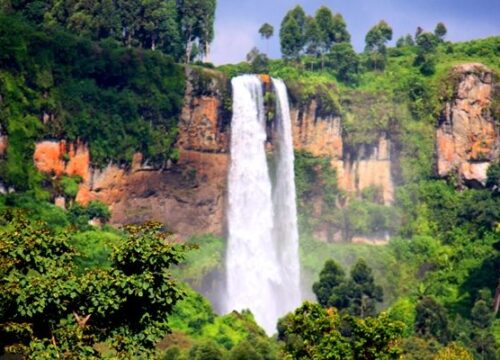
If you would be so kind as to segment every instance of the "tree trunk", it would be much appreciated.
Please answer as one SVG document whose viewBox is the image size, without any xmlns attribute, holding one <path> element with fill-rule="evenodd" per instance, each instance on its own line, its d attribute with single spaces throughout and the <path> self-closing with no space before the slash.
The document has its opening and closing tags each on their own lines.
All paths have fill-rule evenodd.
<svg viewBox="0 0 500 360">
<path fill-rule="evenodd" d="M 205 44 L 205 54 L 204 59 L 205 57 L 205 62 L 210 62 L 210 45 L 207 40 Z"/>
<path fill-rule="evenodd" d="M 499 277 L 498 285 L 495 292 L 493 308 L 494 313 L 494 317 L 496 317 L 500 307 L 500 279 Z"/>
</svg>

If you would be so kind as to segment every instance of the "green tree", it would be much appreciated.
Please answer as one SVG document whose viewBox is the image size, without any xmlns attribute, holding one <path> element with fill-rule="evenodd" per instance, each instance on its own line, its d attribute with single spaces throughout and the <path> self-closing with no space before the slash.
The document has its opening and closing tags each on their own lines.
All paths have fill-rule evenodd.
<svg viewBox="0 0 500 360">
<path fill-rule="evenodd" d="M 213 342 L 205 342 L 203 343 L 194 345 L 190 350 L 188 356 L 188 360 L 221 360 L 225 359 L 223 351 Z"/>
<path fill-rule="evenodd" d="M 282 21 L 280 29 L 280 41 L 281 51 L 284 57 L 290 59 L 298 59 L 300 54 L 304 47 L 306 39 L 305 38 L 305 30 L 306 16 L 304 11 L 301 6 L 297 6 L 287 13 Z"/>
<path fill-rule="evenodd" d="M 1 215 L 0 246 L 0 345 L 8 351 L 27 354 L 31 358 L 54 358 L 64 356 L 71 358 L 89 358 L 98 355 L 94 344 L 104 342 L 119 355 L 147 354 L 153 351 L 155 343 L 169 331 L 166 318 L 171 313 L 176 302 L 183 297 L 183 293 L 169 274 L 168 268 L 182 260 L 183 247 L 169 242 L 167 236 L 160 232 L 161 225 L 152 223 L 144 226 L 128 226 L 122 243 L 116 246 L 111 256 L 109 268 L 89 268 L 82 272 L 77 267 L 75 260 L 77 253 L 70 245 L 68 239 L 69 232 L 59 233 L 47 229 L 44 223 L 29 221 L 21 212 L 6 212 Z"/>
<path fill-rule="evenodd" d="M 419 335 L 425 337 L 434 337 L 442 343 L 447 343 L 449 336 L 447 312 L 445 308 L 434 300 L 432 297 L 424 296 L 416 306 L 415 332 Z"/>
<path fill-rule="evenodd" d="M 407 34 L 406 36 L 402 36 L 399 38 L 398 39 L 396 43 L 396 46 L 400 48 L 401 47 L 408 46 L 410 47 L 415 45 L 415 43 L 411 34 Z"/>
<path fill-rule="evenodd" d="M 370 68 L 382 70 L 385 66 L 386 60 L 386 43 L 392 39 L 393 32 L 391 27 L 383 20 L 376 25 L 370 29 L 365 38 L 365 52 L 369 55 L 369 59 L 368 64 Z"/>
<path fill-rule="evenodd" d="M 246 59 L 251 65 L 252 72 L 255 73 L 261 74 L 266 73 L 269 71 L 268 66 L 269 60 L 267 56 L 259 51 L 258 48 L 255 47 L 247 54 Z"/>
<path fill-rule="evenodd" d="M 414 46 L 415 44 L 413 37 L 412 38 L 411 34 L 407 34 L 405 37 L 405 44 L 408 46 Z"/>
<path fill-rule="evenodd" d="M 325 307 L 335 307 L 340 310 L 345 310 L 350 314 L 356 316 L 364 317 L 371 316 L 376 314 L 376 302 L 383 302 L 383 292 L 381 287 L 375 284 L 371 269 L 367 265 L 363 259 L 359 259 L 351 270 L 350 279 L 346 281 L 344 271 L 332 260 L 327 261 L 321 272 L 319 281 L 313 284 L 313 290 L 317 297 L 319 303 Z"/>
<path fill-rule="evenodd" d="M 434 31 L 434 35 L 442 42 L 447 33 L 447 29 L 443 22 L 439 22 L 436 26 L 435 30 Z"/>
<path fill-rule="evenodd" d="M 334 35 L 332 31 L 334 28 L 334 20 L 332 11 L 326 6 L 322 6 L 316 11 L 315 18 L 315 22 L 316 22 L 319 34 L 319 49 L 321 56 L 321 62 L 322 70 L 324 67 L 324 58 L 325 54 L 329 52 L 334 42 Z"/>
<path fill-rule="evenodd" d="M 488 291 L 483 291 L 471 310 L 471 316 L 472 328 L 470 336 L 472 346 L 476 353 L 481 359 L 490 360 L 497 360 L 496 352 L 497 346 L 492 331 L 492 326 L 494 318 L 491 306 L 491 297 Z"/>
<path fill-rule="evenodd" d="M 321 271 L 319 277 L 319 281 L 313 284 L 313 291 L 315 294 L 320 305 L 324 307 L 328 307 L 331 306 L 330 298 L 334 292 L 337 287 L 345 281 L 345 274 L 341 267 L 333 260 L 328 260 Z"/>
<path fill-rule="evenodd" d="M 264 23 L 259 29 L 258 31 L 262 38 L 266 39 L 267 41 L 267 53 L 269 53 L 269 40 L 274 34 L 274 27 L 268 23 Z"/>
<path fill-rule="evenodd" d="M 356 82 L 357 77 L 359 70 L 359 61 L 358 56 L 349 42 L 344 42 L 342 43 L 334 44 L 329 55 L 329 58 L 332 63 L 332 67 L 335 69 L 337 78 L 341 81 L 352 84 Z"/>
<path fill-rule="evenodd" d="M 209 56 L 209 46 L 213 39 L 214 33 L 213 27 L 215 18 L 216 0 L 179 0 L 178 3 L 179 14 L 181 19 L 181 28 L 185 44 L 185 62 L 189 63 L 192 59 L 193 50 L 196 45 L 201 53 L 207 57 Z"/>
<path fill-rule="evenodd" d="M 488 168 L 487 173 L 487 177 L 486 186 L 494 191 L 500 191 L 500 162 L 496 162 L 491 164 Z"/>
<path fill-rule="evenodd" d="M 273 36 L 274 32 L 274 27 L 268 23 L 264 23 L 259 29 L 259 34 L 260 34 L 262 38 L 269 39 Z"/>
<path fill-rule="evenodd" d="M 303 42 L 304 42 L 303 37 L 302 31 L 296 20 L 291 18 L 282 24 L 280 31 L 280 38 L 281 52 L 285 58 L 297 59 L 299 57 Z"/>
<path fill-rule="evenodd" d="M 343 17 L 340 13 L 337 13 L 333 18 L 332 28 L 331 31 L 333 42 L 336 43 L 350 42 L 351 41 L 351 37 L 348 31 L 347 30 L 347 26 Z"/>
<path fill-rule="evenodd" d="M 316 21 L 314 17 L 309 16 L 306 18 L 305 33 L 305 50 L 306 54 L 311 55 L 309 56 L 315 57 L 320 54 L 321 34 L 318 26 Z M 313 70 L 314 62 L 311 58 L 311 70 Z"/>
<path fill-rule="evenodd" d="M 396 47 L 400 48 L 404 46 L 405 46 L 405 40 L 404 36 L 399 37 L 396 41 Z"/>
<path fill-rule="evenodd" d="M 419 66 L 422 74 L 426 75 L 430 75 L 434 74 L 435 70 L 435 60 L 434 53 L 438 45 L 439 40 L 434 34 L 427 32 L 421 32 L 416 38 L 417 50 L 417 54 L 414 61 L 414 65 Z"/>
<path fill-rule="evenodd" d="M 351 279 L 347 286 L 348 290 L 346 295 L 349 297 L 349 312 L 354 315 L 362 317 L 371 316 L 376 313 L 376 302 L 383 302 L 383 291 L 381 287 L 375 284 L 374 278 L 371 270 L 363 259 L 359 259 L 351 270 Z M 342 293 L 337 296 L 341 297 Z"/>
<path fill-rule="evenodd" d="M 385 313 L 375 318 L 361 319 L 347 315 L 342 316 L 334 309 L 324 309 L 319 305 L 306 302 L 301 307 L 278 321 L 278 339 L 284 343 L 285 359 L 293 359 L 302 360 L 309 359 L 342 360 L 368 359 L 372 360 L 379 359 L 398 359 L 400 351 L 395 342 L 401 337 L 404 325 L 399 322 L 392 322 Z"/>
</svg>

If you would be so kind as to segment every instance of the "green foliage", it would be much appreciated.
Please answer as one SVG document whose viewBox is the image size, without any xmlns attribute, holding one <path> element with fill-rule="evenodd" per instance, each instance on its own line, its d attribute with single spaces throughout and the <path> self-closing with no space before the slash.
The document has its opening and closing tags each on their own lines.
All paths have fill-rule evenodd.
<svg viewBox="0 0 500 360">
<path fill-rule="evenodd" d="M 446 343 L 449 337 L 448 322 L 446 311 L 444 307 L 436 302 L 432 297 L 423 297 L 416 307 L 415 330 L 418 335 L 425 337 L 434 337 L 442 343 Z"/>
<path fill-rule="evenodd" d="M 186 46 L 186 51 L 185 58 L 186 62 L 190 62 L 192 57 L 193 49 L 194 45 L 199 45 L 200 54 L 207 54 L 209 45 L 212 41 L 214 36 L 214 28 L 216 0 L 183 0 L 177 2 L 180 20 L 181 29 Z"/>
<path fill-rule="evenodd" d="M 329 55 L 329 59 L 336 74 L 337 79 L 346 83 L 351 84 L 355 84 L 357 80 L 357 76 L 359 71 L 359 61 L 358 57 L 351 44 L 347 42 L 342 43 L 334 44 Z"/>
<path fill-rule="evenodd" d="M 212 342 L 207 342 L 203 343 L 194 345 L 189 352 L 188 357 L 191 360 L 224 360 L 223 352 L 217 346 L 217 345 Z"/>
<path fill-rule="evenodd" d="M 447 33 L 447 29 L 444 23 L 440 22 L 436 25 L 435 31 L 434 29 L 434 34 L 438 39 L 442 41 Z"/>
<path fill-rule="evenodd" d="M 417 55 L 414 61 L 414 65 L 420 67 L 420 72 L 424 75 L 428 76 L 434 74 L 435 70 L 435 60 L 433 55 L 438 45 L 440 38 L 436 34 L 425 32 L 420 34 L 416 37 L 417 51 Z"/>
<path fill-rule="evenodd" d="M 349 280 L 345 279 L 343 270 L 332 260 L 327 261 L 324 268 L 321 272 L 319 281 L 313 284 L 313 290 L 320 304 L 324 307 L 335 307 L 340 310 L 346 309 L 351 315 L 363 317 L 372 316 L 376 313 L 375 304 L 383 301 L 383 289 L 379 286 L 375 285 L 372 270 L 368 267 L 363 259 L 359 259 L 351 270 L 351 276 Z"/>
<path fill-rule="evenodd" d="M 2 215 L 0 258 L 2 279 L 0 283 L 0 301 L 2 305 L 0 315 L 2 347 L 9 352 L 24 353 L 34 358 L 49 354 L 55 356 L 90 357 L 99 355 L 94 344 L 104 342 L 118 354 L 150 353 L 156 341 L 169 330 L 165 317 L 173 311 L 173 307 L 183 294 L 169 274 L 168 268 L 182 260 L 183 247 L 169 243 L 165 235 L 159 232 L 161 226 L 152 223 L 144 226 L 128 226 L 123 240 L 113 249 L 109 268 L 94 267 L 78 272 L 75 261 L 77 254 L 68 239 L 68 232 L 58 233 L 48 230 L 43 223 L 27 220 L 21 213 L 9 211 Z"/>
<path fill-rule="evenodd" d="M 74 259 L 75 264 L 81 269 L 83 270 L 91 268 L 108 268 L 112 266 L 111 255 L 114 247 L 119 245 L 122 239 L 119 233 L 115 231 L 106 231 L 94 229 L 89 230 L 72 234 L 69 240 L 71 245 L 76 250 L 77 255 Z"/>
<path fill-rule="evenodd" d="M 75 198 L 77 194 L 79 189 L 79 185 L 82 180 L 80 177 L 76 176 L 71 177 L 69 176 L 62 176 L 59 181 L 59 184 L 65 197 L 70 199 L 74 199 Z"/>
<path fill-rule="evenodd" d="M 306 42 L 305 35 L 305 20 L 306 16 L 303 9 L 298 4 L 295 8 L 288 12 L 282 21 L 279 34 L 280 38 L 281 52 L 285 58 L 294 59 L 298 58 Z"/>
<path fill-rule="evenodd" d="M 71 4 L 55 0 L 32 2 L 26 1 L 8 2 L 4 9 L 10 15 L 14 13 L 19 14 L 31 22 L 48 30 L 63 28 L 70 32 L 76 33 L 96 41 L 105 39 L 124 46 L 158 50 L 170 55 L 179 61 L 186 51 L 187 62 L 191 59 L 190 55 L 194 43 L 201 44 L 199 48 L 202 53 L 206 53 L 208 44 L 213 40 L 213 29 L 216 0 L 188 0 L 177 2 L 173 0 L 160 1 L 154 0 L 145 2 L 125 0 L 88 3 L 77 1 Z"/>
<path fill-rule="evenodd" d="M 385 68 L 386 60 L 386 48 L 385 44 L 392 39 L 393 31 L 391 27 L 382 19 L 378 24 L 371 28 L 366 35 L 365 40 L 366 45 L 365 48 L 365 52 L 369 54 L 368 60 L 367 64 L 369 68 L 377 70 L 382 70 Z"/>
<path fill-rule="evenodd" d="M 324 307 L 328 307 L 330 303 L 330 298 L 333 294 L 335 289 L 342 284 L 345 280 L 345 274 L 341 267 L 336 263 L 332 260 L 328 260 L 321 271 L 319 277 L 319 281 L 313 284 L 313 290 L 315 294 L 320 305 Z"/>
<path fill-rule="evenodd" d="M 486 186 L 497 192 L 500 191 L 500 162 L 495 162 L 490 165 L 487 171 L 487 177 Z"/>
<path fill-rule="evenodd" d="M 274 27 L 268 23 L 264 23 L 259 29 L 259 31 L 258 31 L 262 38 L 268 39 L 272 37 L 274 33 Z"/>
<path fill-rule="evenodd" d="M 103 224 L 109 221 L 111 215 L 110 211 L 106 205 L 99 201 L 91 201 L 88 205 L 84 206 L 77 203 L 74 203 L 68 210 L 68 217 L 71 223 L 77 227 L 83 229 L 89 228 L 89 221 L 96 220 Z"/>
<path fill-rule="evenodd" d="M 222 316 L 215 315 L 208 301 L 200 295 L 187 287 L 185 290 L 187 296 L 175 306 L 173 314 L 169 318 L 169 326 L 175 331 L 186 335 L 195 342 L 209 341 L 215 344 L 222 352 L 233 349 L 229 354 L 229 358 L 237 358 L 241 352 L 241 348 L 246 348 L 250 344 L 260 356 L 267 360 L 276 359 L 277 346 L 268 339 L 264 332 L 255 322 L 252 315 L 247 310 L 240 313 L 235 312 Z M 238 347 L 242 343 L 244 344 Z"/>
<path fill-rule="evenodd" d="M 341 316 L 333 309 L 326 310 L 318 305 L 306 302 L 299 308 L 279 321 L 278 328 L 278 339 L 284 342 L 285 359 L 394 359 L 398 359 L 400 351 L 394 342 L 402 335 L 403 323 L 390 321 L 386 314 L 382 314 L 375 318 L 360 319 L 347 315 Z"/>
<path fill-rule="evenodd" d="M 263 74 L 268 73 L 268 64 L 269 60 L 267 56 L 259 51 L 255 46 L 247 55 L 247 62 L 249 62 L 251 66 L 251 69 L 252 73 L 259 74 Z"/>
<path fill-rule="evenodd" d="M 177 118 L 181 108 L 184 89 L 184 76 L 181 68 L 173 63 L 172 59 L 157 52 L 121 48 L 110 42 L 93 43 L 85 39 L 57 31 L 45 33 L 39 32 L 15 16 L 1 15 L 0 38 L 15 42 L 0 40 L 0 51 L 3 55 L 0 61 L 3 70 L 0 74 L 0 91 L 4 99 L 0 105 L 0 123 L 10 139 L 6 160 L 1 163 L 2 180 L 20 191 L 30 190 L 42 197 L 41 178 L 34 169 L 32 159 L 35 141 L 46 137 L 88 142 L 93 163 L 102 167 L 110 161 L 129 164 L 135 151 L 140 151 L 155 164 L 160 166 L 172 157 L 174 141 L 177 133 Z M 73 195 L 74 186 L 66 178 L 62 185 Z M 44 113 L 54 119 L 44 125 L 40 120 Z"/>
<path fill-rule="evenodd" d="M 221 290 L 220 280 L 224 275 L 224 259 L 225 243 L 223 239 L 213 235 L 208 234 L 191 237 L 185 244 L 193 249 L 186 254 L 185 261 L 173 271 L 176 277 L 188 283 L 195 289 L 201 292 L 211 299 L 220 299 L 219 295 Z"/>
</svg>

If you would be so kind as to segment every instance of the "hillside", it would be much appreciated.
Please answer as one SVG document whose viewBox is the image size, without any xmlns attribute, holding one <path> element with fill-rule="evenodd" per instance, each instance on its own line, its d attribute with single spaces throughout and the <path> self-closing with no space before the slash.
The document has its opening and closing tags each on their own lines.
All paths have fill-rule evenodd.
<svg viewBox="0 0 500 360">
<path fill-rule="evenodd" d="M 0 310 L 0 351 L 28 358 L 294 359 L 299 358 L 347 358 L 460 359 L 497 359 L 500 330 L 498 315 L 500 260 L 500 36 L 455 44 L 441 39 L 423 54 L 422 45 L 401 42 L 396 46 L 357 54 L 346 49 L 323 56 L 292 52 L 279 61 L 257 55 L 246 63 L 216 67 L 206 63 L 189 64 L 191 56 L 207 50 L 214 32 L 200 30 L 195 41 L 182 35 L 184 15 L 179 12 L 159 38 L 144 25 L 130 39 L 90 21 L 79 37 L 73 33 L 79 14 L 53 25 L 54 11 L 20 6 L 0 12 Z M 230 80 L 247 73 L 258 73 L 262 89 L 268 159 L 278 146 L 276 92 L 270 77 L 283 79 L 288 90 L 295 173 L 302 291 L 304 304 L 278 321 L 278 337 L 265 333 L 249 310 L 218 315 L 224 309 L 228 234 L 227 213 L 234 95 Z M 182 65 L 183 45 L 194 51 Z M 167 40 L 179 28 L 178 42 Z M 325 357 L 330 348 L 338 353 Z"/>
</svg>

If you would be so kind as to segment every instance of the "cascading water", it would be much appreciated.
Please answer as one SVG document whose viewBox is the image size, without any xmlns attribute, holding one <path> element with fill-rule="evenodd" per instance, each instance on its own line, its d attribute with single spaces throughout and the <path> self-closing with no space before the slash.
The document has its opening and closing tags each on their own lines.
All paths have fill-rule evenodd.
<svg viewBox="0 0 500 360">
<path fill-rule="evenodd" d="M 300 305 L 301 298 L 300 291 L 300 272 L 298 235 L 294 165 L 294 154 L 290 115 L 286 85 L 282 80 L 272 79 L 277 98 L 276 105 L 276 114 L 274 154 L 276 167 L 276 175 L 275 186 L 273 190 L 274 220 L 274 240 L 277 246 L 283 287 L 282 292 L 283 309 L 289 311 Z"/>
<path fill-rule="evenodd" d="M 266 131 L 266 122 L 264 112 L 262 83 L 257 76 L 245 75 L 233 79 L 233 110 L 231 142 L 231 164 L 229 172 L 228 243 L 226 264 L 227 278 L 227 294 L 226 311 L 250 309 L 258 322 L 270 334 L 275 332 L 277 319 L 300 304 L 298 242 L 293 169 L 293 151 L 286 88 L 282 81 L 273 80 L 278 96 L 277 108 L 278 112 L 277 121 L 275 153 L 276 165 L 276 182 L 273 190 L 265 152 Z"/>
</svg>

